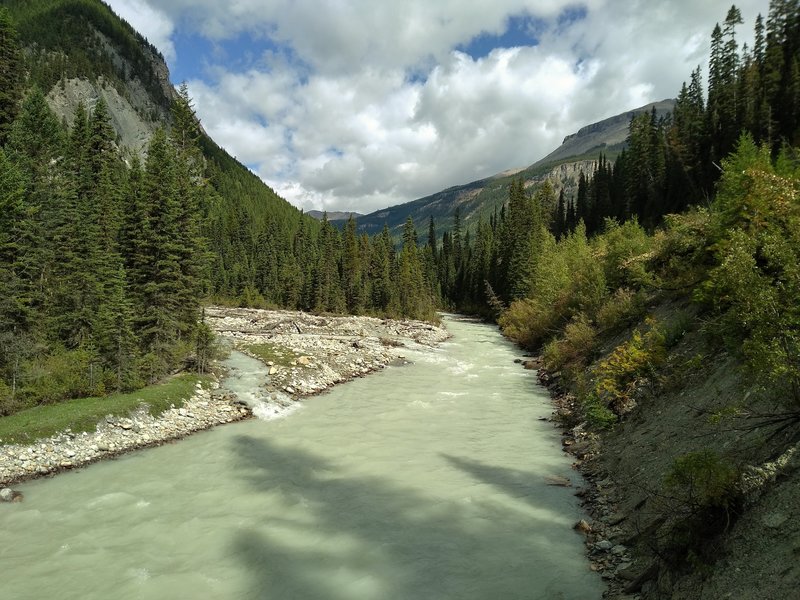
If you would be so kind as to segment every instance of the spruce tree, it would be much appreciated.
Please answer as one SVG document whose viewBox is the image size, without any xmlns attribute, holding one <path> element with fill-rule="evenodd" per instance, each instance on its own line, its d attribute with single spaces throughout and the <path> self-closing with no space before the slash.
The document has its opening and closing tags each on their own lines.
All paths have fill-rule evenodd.
<svg viewBox="0 0 800 600">
<path fill-rule="evenodd" d="M 0 6 L 0 147 L 4 144 L 14 120 L 18 112 L 23 88 L 24 76 L 22 56 L 16 32 L 7 9 Z"/>
</svg>

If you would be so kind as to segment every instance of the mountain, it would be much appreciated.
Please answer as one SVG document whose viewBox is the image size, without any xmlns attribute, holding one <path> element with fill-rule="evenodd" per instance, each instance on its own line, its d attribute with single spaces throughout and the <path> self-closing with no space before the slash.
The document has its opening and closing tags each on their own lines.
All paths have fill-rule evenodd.
<svg viewBox="0 0 800 600">
<path fill-rule="evenodd" d="M 459 208 L 462 222 L 468 229 L 474 228 L 481 219 L 486 220 L 507 201 L 509 186 L 514 179 L 522 177 L 527 188 L 549 180 L 556 193 L 564 189 L 567 196 L 575 192 L 580 172 L 591 174 L 601 153 L 610 159 L 615 159 L 625 146 L 630 121 L 636 115 L 655 111 L 658 118 L 664 117 L 671 112 L 675 104 L 675 100 L 667 99 L 631 110 L 583 127 L 576 133 L 566 136 L 561 145 L 547 156 L 525 168 L 508 170 L 486 178 L 450 188 L 416 200 L 379 210 L 358 218 L 359 231 L 376 235 L 387 223 L 394 238 L 399 240 L 403 225 L 410 215 L 418 231 L 425 230 L 431 215 L 434 219 L 438 235 L 450 228 L 455 210 Z"/>
<path fill-rule="evenodd" d="M 347 221 L 351 216 L 355 218 L 361 218 L 363 214 L 355 212 L 331 211 L 310 210 L 306 212 L 307 215 L 313 218 L 321 221 L 326 213 L 329 221 Z"/>
<path fill-rule="evenodd" d="M 100 100 L 104 102 L 116 135 L 116 144 L 129 163 L 135 155 L 143 156 L 155 130 L 171 127 L 173 105 L 179 95 L 170 81 L 169 70 L 160 52 L 101 0 L 3 0 L 2 6 L 9 11 L 24 52 L 28 86 L 37 86 L 45 95 L 50 108 L 61 122 L 71 127 L 79 105 L 84 105 L 91 111 Z M 320 225 L 282 198 L 211 139 L 195 121 L 206 166 L 206 174 L 219 199 L 210 204 L 204 223 L 211 251 L 215 254 L 211 292 L 214 296 L 237 297 L 248 287 L 279 290 L 274 280 L 291 253 L 292 241 L 302 222 L 313 240 Z M 268 256 L 278 256 L 263 268 L 259 265 Z M 272 281 L 255 282 L 258 276 L 269 277 Z M 266 248 L 263 240 L 269 240 L 272 247 Z"/>
<path fill-rule="evenodd" d="M 648 104 L 633 110 L 605 119 L 582 128 L 576 133 L 566 136 L 558 148 L 528 168 L 531 169 L 590 154 L 593 158 L 602 152 L 610 158 L 614 158 L 625 146 L 631 119 L 638 114 L 655 110 L 657 117 L 663 117 L 671 113 L 675 105 L 675 100 L 667 99 L 661 101 Z"/>
</svg>

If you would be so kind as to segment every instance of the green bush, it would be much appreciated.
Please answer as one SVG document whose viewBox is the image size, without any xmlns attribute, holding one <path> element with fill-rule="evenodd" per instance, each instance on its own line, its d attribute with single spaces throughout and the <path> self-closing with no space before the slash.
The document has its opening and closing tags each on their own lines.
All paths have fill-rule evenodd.
<svg viewBox="0 0 800 600">
<path fill-rule="evenodd" d="M 262 294 L 254 287 L 249 285 L 244 288 L 239 298 L 239 307 L 250 308 L 265 309 L 270 308 L 269 304 Z"/>
<path fill-rule="evenodd" d="M 24 364 L 21 394 L 25 399 L 25 405 L 48 404 L 58 402 L 64 399 L 86 396 L 99 396 L 105 393 L 105 374 L 95 355 L 86 349 L 59 350 L 49 355 L 37 357 Z"/>
<path fill-rule="evenodd" d="M 612 411 L 596 396 L 592 394 L 580 397 L 583 412 L 587 422 L 593 429 L 607 429 L 612 427 L 618 420 L 618 416 Z"/>
<path fill-rule="evenodd" d="M 620 225 L 615 220 L 607 219 L 605 223 L 605 230 L 601 238 L 602 244 L 605 250 L 604 263 L 605 277 L 611 289 L 626 286 L 639 286 L 646 277 L 645 272 L 645 263 L 654 247 L 654 241 L 638 223 L 635 218 Z"/>
<path fill-rule="evenodd" d="M 664 479 L 665 493 L 662 497 L 662 502 L 666 502 L 665 509 L 671 518 L 661 555 L 679 566 L 687 566 L 693 569 L 705 569 L 717 558 L 719 553 L 716 543 L 717 536 L 728 528 L 738 513 L 741 501 L 741 495 L 738 489 L 739 472 L 733 465 L 714 451 L 707 449 L 686 454 L 677 458 Z"/>
<path fill-rule="evenodd" d="M 605 332 L 613 333 L 621 330 L 641 320 L 645 313 L 646 309 L 644 292 L 634 291 L 628 288 L 620 288 L 598 309 L 596 320 L 599 329 Z"/>
<path fill-rule="evenodd" d="M 664 331 L 665 345 L 668 350 L 672 348 L 694 327 L 694 319 L 687 311 L 678 311 L 675 315 L 666 322 L 664 326 Z"/>
<path fill-rule="evenodd" d="M 524 346 L 535 348 L 553 336 L 572 318 L 582 314 L 593 316 L 605 301 L 608 295 L 600 248 L 588 242 L 582 223 L 575 231 L 557 243 L 550 235 L 544 238 L 531 278 L 531 297 L 514 301 L 500 316 L 498 322 L 506 335 Z"/>
<path fill-rule="evenodd" d="M 594 383 L 591 395 L 593 401 L 606 408 L 616 415 L 621 416 L 630 411 L 634 405 L 633 395 L 643 378 L 654 373 L 655 369 L 666 360 L 665 336 L 662 328 L 654 322 L 649 321 L 649 330 L 643 333 L 638 329 L 634 331 L 630 340 L 620 345 L 604 360 L 599 363 L 593 370 Z"/>
<path fill-rule="evenodd" d="M 568 323 L 561 338 L 552 341 L 545 345 L 542 356 L 544 367 L 550 371 L 557 371 L 568 365 L 582 364 L 594 349 L 597 331 L 583 316 L 579 316 Z"/>
<path fill-rule="evenodd" d="M 779 161 L 780 171 L 771 164 L 768 149 L 758 149 L 750 138 L 743 137 L 736 153 L 723 163 L 725 167 L 714 206 L 714 253 L 715 263 L 706 280 L 695 292 L 695 299 L 711 310 L 715 318 L 709 321 L 706 331 L 716 337 L 721 337 L 732 351 L 743 358 L 754 376 L 762 383 L 786 395 L 788 404 L 795 408 L 800 406 L 800 268 L 800 177 L 785 158 Z"/>
<path fill-rule="evenodd" d="M 545 306 L 538 298 L 528 298 L 513 301 L 508 309 L 500 315 L 498 322 L 505 335 L 522 346 L 530 348 L 536 347 L 550 334 L 556 323 L 553 313 L 552 307 Z"/>
<path fill-rule="evenodd" d="M 703 450 L 684 455 L 677 458 L 665 479 L 666 488 L 675 494 L 692 509 L 698 509 L 712 507 L 729 507 L 736 494 L 736 484 L 738 480 L 738 471 L 729 463 L 712 450 Z"/>
<path fill-rule="evenodd" d="M 642 282 L 649 287 L 671 290 L 691 290 L 703 277 L 712 264 L 712 235 L 711 212 L 704 208 L 696 208 L 679 215 L 668 215 L 664 217 L 665 227 L 654 234 L 652 252 L 642 276 Z"/>
</svg>

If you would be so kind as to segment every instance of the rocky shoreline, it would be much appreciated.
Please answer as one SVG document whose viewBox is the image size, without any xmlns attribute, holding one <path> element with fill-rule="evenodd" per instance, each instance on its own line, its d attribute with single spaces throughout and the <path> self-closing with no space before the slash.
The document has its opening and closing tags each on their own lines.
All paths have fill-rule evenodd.
<svg viewBox="0 0 800 600">
<path fill-rule="evenodd" d="M 536 369 L 539 383 L 549 390 L 555 410 L 551 420 L 561 429 L 563 450 L 575 459 L 572 466 L 580 473 L 586 485 L 575 492 L 590 520 L 579 520 L 573 528 L 584 536 L 587 555 L 591 570 L 599 573 L 607 587 L 602 597 L 611 600 L 638 600 L 642 583 L 648 578 L 648 573 L 638 568 L 629 547 L 629 541 L 621 525 L 627 516 L 620 511 L 612 481 L 602 478 L 603 474 L 595 468 L 592 461 L 600 453 L 600 441 L 597 435 L 586 431 L 582 423 L 571 427 L 578 412 L 577 399 L 558 385 L 558 379 L 543 368 L 539 356 L 524 363 L 525 368 Z"/>
<path fill-rule="evenodd" d="M 269 311 L 257 309 L 211 307 L 206 309 L 206 321 L 219 337 L 235 349 L 265 362 L 268 367 L 269 381 L 266 388 L 268 394 L 282 393 L 296 399 L 317 394 L 333 386 L 384 368 L 391 364 L 401 364 L 406 358 L 407 350 L 417 347 L 433 347 L 449 337 L 447 330 L 442 327 L 419 321 L 384 319 L 374 317 L 319 315 L 290 311 Z"/>
<path fill-rule="evenodd" d="M 194 394 L 183 406 L 170 408 L 157 417 L 151 416 L 146 407 L 142 407 L 127 417 L 108 416 L 98 424 L 95 432 L 74 433 L 69 429 L 28 445 L 14 444 L 0 445 L 0 486 L 6 486 L 83 466 L 141 448 L 156 446 L 185 437 L 195 432 L 215 426 L 248 418 L 251 414 L 248 408 L 237 403 L 234 397 L 219 390 L 219 382 L 213 382 L 211 389 L 205 389 L 198 383 Z"/>
<path fill-rule="evenodd" d="M 332 386 L 370 373 L 404 360 L 405 348 L 417 345 L 430 347 L 450 337 L 445 329 L 428 323 L 353 316 L 319 316 L 297 312 L 211 307 L 206 309 L 206 321 L 227 344 L 256 358 L 264 359 L 251 347 L 267 344 L 277 360 L 265 361 L 269 379 L 264 395 L 278 402 L 289 402 L 324 391 Z M 180 439 L 197 431 L 252 417 L 251 409 L 215 381 L 208 390 L 198 384 L 192 397 L 181 406 L 171 408 L 157 417 L 151 416 L 145 407 L 124 418 L 109 416 L 98 424 L 96 432 L 75 433 L 67 430 L 29 445 L 0 445 L 0 489 L 10 490 L 0 497 L 0 501 L 21 501 L 21 496 L 11 494 L 10 485 L 80 467 L 138 449 L 159 445 Z"/>
</svg>

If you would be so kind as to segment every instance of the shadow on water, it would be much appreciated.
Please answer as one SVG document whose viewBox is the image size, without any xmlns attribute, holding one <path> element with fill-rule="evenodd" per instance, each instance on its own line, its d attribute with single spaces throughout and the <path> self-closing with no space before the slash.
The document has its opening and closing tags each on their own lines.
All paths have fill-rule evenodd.
<svg viewBox="0 0 800 600">
<path fill-rule="evenodd" d="M 532 473 L 525 471 L 498 466 L 488 465 L 479 461 L 452 456 L 448 454 L 440 455 L 451 465 L 476 479 L 492 486 L 510 497 L 526 501 L 535 508 L 559 511 L 559 504 L 563 504 L 563 490 L 548 489 L 544 487 L 548 477 L 559 478 L 564 477 L 560 472 L 554 472 Z"/>
<path fill-rule="evenodd" d="M 231 545 L 237 559 L 251 574 L 248 597 L 283 600 L 430 599 L 590 599 L 600 596 L 596 582 L 580 571 L 586 567 L 570 543 L 566 549 L 564 538 L 574 534 L 563 524 L 533 515 L 528 506 L 512 501 L 520 490 L 513 481 L 518 476 L 448 456 L 450 463 L 482 480 L 489 480 L 512 496 L 510 501 L 502 495 L 479 500 L 444 498 L 423 490 L 405 489 L 387 477 L 344 473 L 333 461 L 301 449 L 286 447 L 264 439 L 242 436 L 234 440 L 236 466 L 245 482 L 260 494 L 278 495 L 285 510 L 280 514 L 274 509 L 255 516 L 261 521 L 255 530 L 237 532 Z"/>
</svg>

